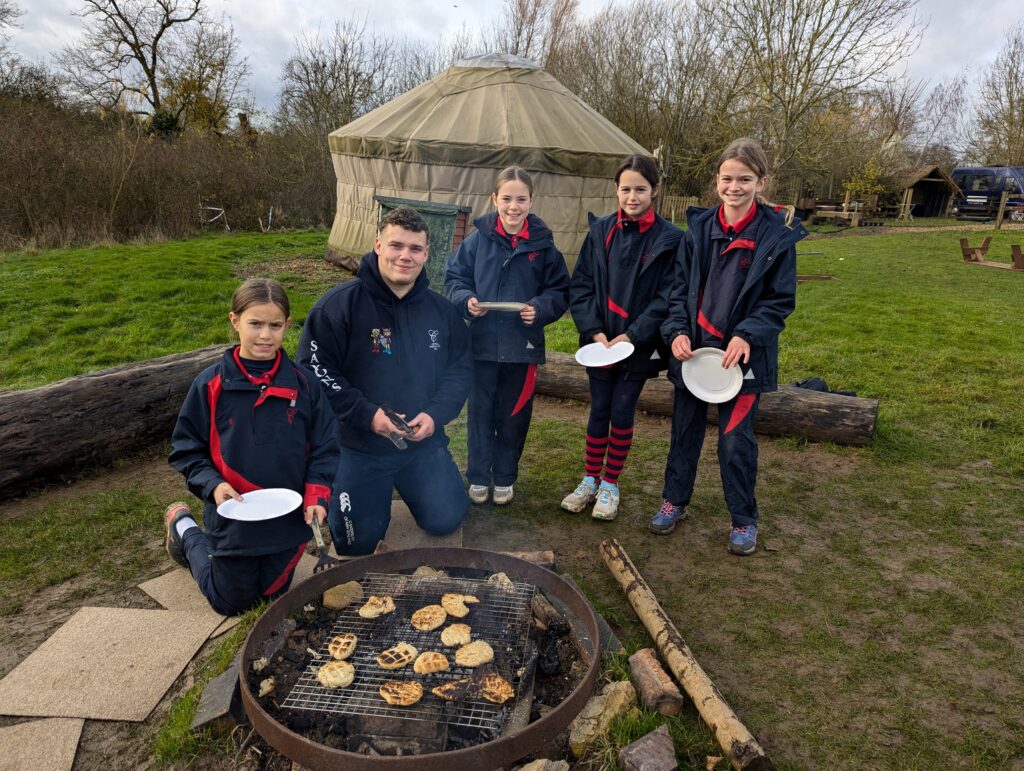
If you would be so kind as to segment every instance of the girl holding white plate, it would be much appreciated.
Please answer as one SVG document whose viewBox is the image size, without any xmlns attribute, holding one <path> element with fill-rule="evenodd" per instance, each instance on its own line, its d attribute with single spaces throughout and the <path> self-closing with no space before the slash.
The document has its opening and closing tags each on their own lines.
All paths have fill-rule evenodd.
<svg viewBox="0 0 1024 771">
<path fill-rule="evenodd" d="M 165 512 L 165 547 L 173 560 L 190 571 L 213 610 L 230 617 L 286 592 L 310 535 L 310 524 L 323 522 L 339 458 L 334 415 L 324 391 L 312 374 L 294 365 L 281 348 L 285 332 L 291 322 L 289 301 L 281 285 L 269 279 L 248 279 L 234 292 L 229 320 L 239 336 L 239 344 L 227 350 L 219 361 L 197 375 L 183 403 L 172 436 L 169 463 L 184 476 L 190 491 L 204 503 L 205 533 L 197 524 L 185 502 L 172 503 Z"/>
<path fill-rule="evenodd" d="M 767 204 L 761 196 L 769 166 L 764 150 L 753 139 L 741 138 L 728 145 L 719 160 L 716 187 L 722 205 L 706 209 L 692 209 L 687 213 L 688 231 L 679 253 L 680 266 L 670 301 L 670 314 L 662 326 L 663 339 L 671 346 L 670 379 L 676 385 L 674 403 L 671 446 L 666 467 L 663 505 L 648 526 L 656 534 L 669 534 L 686 515 L 705 433 L 708 402 L 718 402 L 718 453 L 722 484 L 731 519 L 728 547 L 733 554 L 746 555 L 755 552 L 759 512 L 755 496 L 758 453 L 753 426 L 761 393 L 777 389 L 778 337 L 795 305 L 796 283 L 795 244 L 808 234 L 801 224 L 792 222 L 793 210 Z"/>
<path fill-rule="evenodd" d="M 618 480 L 631 447 L 637 401 L 646 381 L 667 367 L 668 351 L 660 336 L 660 326 L 666 317 L 677 248 L 682 235 L 680 230 L 655 212 L 652 205 L 659 191 L 660 175 L 656 162 L 647 156 L 633 155 L 625 159 L 614 175 L 619 210 L 600 219 L 590 215 L 590 229 L 579 254 L 570 285 L 570 311 L 580 334 L 580 346 L 605 346 L 609 354 L 618 347 L 624 349 L 613 365 L 587 367 L 591 398 L 584 458 L 584 476 L 577 488 L 563 499 L 561 507 L 579 513 L 593 502 L 592 518 L 610 520 L 617 516 L 620 499 Z"/>
<path fill-rule="evenodd" d="M 469 498 L 475 504 L 484 504 L 493 493 L 493 502 L 500 506 L 512 502 L 519 464 L 531 418 L 537 366 L 545 361 L 544 327 L 560 318 L 566 310 L 569 275 L 562 255 L 555 245 L 552 232 L 540 218 L 529 211 L 534 201 L 532 180 L 526 170 L 512 165 L 498 174 L 491 200 L 496 210 L 473 221 L 476 229 L 446 262 L 445 287 L 448 298 L 469 320 L 474 360 L 474 372 L 467 413 Z"/>
</svg>

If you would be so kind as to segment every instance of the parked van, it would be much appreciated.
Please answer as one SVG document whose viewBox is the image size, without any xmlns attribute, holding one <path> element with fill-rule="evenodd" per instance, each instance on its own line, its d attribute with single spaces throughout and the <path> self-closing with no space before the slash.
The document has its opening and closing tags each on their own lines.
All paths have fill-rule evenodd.
<svg viewBox="0 0 1024 771">
<path fill-rule="evenodd" d="M 1008 192 L 1006 216 L 1014 220 L 1024 220 L 1024 167 L 963 167 L 954 169 L 951 175 L 952 180 L 961 189 L 961 197 L 954 201 L 952 212 L 957 219 L 970 219 L 991 220 L 996 218 L 1002 193 Z"/>
</svg>

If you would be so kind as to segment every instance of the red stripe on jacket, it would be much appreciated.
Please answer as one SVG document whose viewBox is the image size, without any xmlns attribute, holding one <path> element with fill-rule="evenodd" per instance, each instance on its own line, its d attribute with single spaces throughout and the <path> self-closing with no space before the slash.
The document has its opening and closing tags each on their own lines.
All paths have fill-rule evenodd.
<svg viewBox="0 0 1024 771">
<path fill-rule="evenodd" d="M 703 329 L 712 335 L 720 339 L 724 339 L 724 334 L 716 328 L 714 326 L 707 318 L 702 310 L 697 313 L 698 315 L 697 322 Z"/>
<path fill-rule="evenodd" d="M 222 390 L 221 375 L 217 374 L 207 385 L 207 395 L 210 411 L 210 441 L 211 459 L 215 467 L 226 482 L 241 494 L 257 490 L 261 488 L 248 480 L 239 473 L 228 466 L 222 454 L 220 438 L 216 423 L 216 407 Z"/>
<path fill-rule="evenodd" d="M 629 315 L 627 311 L 612 300 L 610 296 L 607 299 L 607 303 L 609 310 L 623 318 L 628 319 Z"/>
</svg>

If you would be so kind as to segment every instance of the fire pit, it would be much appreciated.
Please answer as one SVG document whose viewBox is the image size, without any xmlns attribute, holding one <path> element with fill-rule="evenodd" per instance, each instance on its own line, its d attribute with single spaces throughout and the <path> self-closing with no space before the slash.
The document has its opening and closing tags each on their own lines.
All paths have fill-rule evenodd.
<svg viewBox="0 0 1024 771">
<path fill-rule="evenodd" d="M 550 571 L 506 555 L 477 550 L 450 548 L 446 549 L 415 549 L 384 553 L 346 562 L 297 585 L 273 604 L 252 629 L 241 652 L 240 672 L 249 673 L 253 662 L 288 634 L 290 618 L 301 615 L 306 604 L 317 601 L 326 589 L 346 581 L 359 580 L 366 594 L 390 594 L 398 607 L 391 617 L 373 624 L 359 618 L 353 606 L 338 612 L 334 630 L 354 632 L 369 643 L 353 659 L 358 679 L 350 688 L 330 690 L 318 686 L 313 666 L 277 697 L 281 707 L 291 713 L 337 716 L 356 732 L 421 735 L 427 751 L 417 755 L 376 756 L 341 750 L 301 736 L 262 708 L 249 677 L 240 678 L 244 708 L 257 731 L 269 744 L 290 759 L 310 769 L 442 769 L 458 763 L 467 768 L 498 768 L 544 748 L 570 724 L 594 689 L 599 661 L 597 624 L 589 604 L 574 587 Z M 436 646 L 425 633 L 414 631 L 407 622 L 411 611 L 436 601 L 442 590 L 476 595 L 482 601 L 473 617 L 474 633 L 491 643 L 495 653 L 494 668 L 512 684 L 520 700 L 536 654 L 527 638 L 533 620 L 530 605 L 535 588 L 562 607 L 573 630 L 573 640 L 586 669 L 574 690 L 547 714 L 521 728 L 506 725 L 513 705 L 497 705 L 475 697 L 450 703 L 430 694 L 429 688 L 467 676 L 458 669 L 424 677 L 407 673 L 386 672 L 373 665 L 374 652 L 399 641 L 409 642 L 422 651 Z M 429 694 L 413 707 L 389 707 L 377 693 L 380 682 L 391 679 L 420 679 Z M 490 740 L 461 749 L 440 751 L 436 733 L 474 731 Z M 438 578 L 407 575 L 422 564 L 451 571 L 451 577 Z M 499 588 L 485 581 L 487 574 L 505 573 L 512 582 Z"/>
</svg>

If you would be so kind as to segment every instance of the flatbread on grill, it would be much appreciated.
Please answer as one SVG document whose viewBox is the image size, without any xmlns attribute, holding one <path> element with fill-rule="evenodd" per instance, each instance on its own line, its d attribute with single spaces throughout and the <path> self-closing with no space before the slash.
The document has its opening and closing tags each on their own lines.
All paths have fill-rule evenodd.
<svg viewBox="0 0 1024 771">
<path fill-rule="evenodd" d="M 468 604 L 474 604 L 479 602 L 478 598 L 472 595 L 468 595 L 453 593 L 445 593 L 442 597 L 441 604 L 445 611 L 450 615 L 457 618 L 462 618 L 469 614 Z"/>
<path fill-rule="evenodd" d="M 430 674 L 435 672 L 449 669 L 449 663 L 446 657 L 442 653 L 435 651 L 428 651 L 420 654 L 415 661 L 413 668 L 414 672 L 421 674 Z"/>
<path fill-rule="evenodd" d="M 477 640 L 461 647 L 456 651 L 455 656 L 456 663 L 461 666 L 468 667 L 476 667 L 492 661 L 494 657 L 494 652 L 490 645 L 485 641 L 481 640 Z"/>
<path fill-rule="evenodd" d="M 447 701 L 459 701 L 467 696 L 472 682 L 472 678 L 464 678 L 457 680 L 448 682 L 431 689 L 431 693 Z"/>
<path fill-rule="evenodd" d="M 378 654 L 376 658 L 377 663 L 383 668 L 389 670 L 398 669 L 406 666 L 414 661 L 419 653 L 414 646 L 404 642 L 400 642 L 393 647 L 385 650 Z"/>
<path fill-rule="evenodd" d="M 390 704 L 396 706 L 410 706 L 421 700 L 423 693 L 423 687 L 418 681 L 385 681 L 379 688 L 380 695 Z"/>
<path fill-rule="evenodd" d="M 440 605 L 428 605 L 414 612 L 411 617 L 411 623 L 414 628 L 421 631 L 431 631 L 438 628 L 445 623 L 447 616 L 445 609 Z"/>
<path fill-rule="evenodd" d="M 346 661 L 330 661 L 321 666 L 317 672 L 317 679 L 325 688 L 343 688 L 348 686 L 353 682 L 355 673 L 353 665 Z"/>
<path fill-rule="evenodd" d="M 493 703 L 501 704 L 513 697 L 515 692 L 510 683 L 493 669 L 488 669 L 475 673 L 473 687 L 484 699 Z"/>
<path fill-rule="evenodd" d="M 371 619 L 395 611 L 395 605 L 392 597 L 387 595 L 381 596 L 371 595 L 363 606 L 357 611 L 360 617 Z"/>
<path fill-rule="evenodd" d="M 336 636 L 331 639 L 328 645 L 328 650 L 334 660 L 345 660 L 355 651 L 358 639 L 356 635 L 352 633 L 345 633 Z"/>
<path fill-rule="evenodd" d="M 453 647 L 465 645 L 471 642 L 471 627 L 465 624 L 457 623 L 449 626 L 442 630 L 440 637 L 443 644 L 449 647 Z"/>
</svg>

